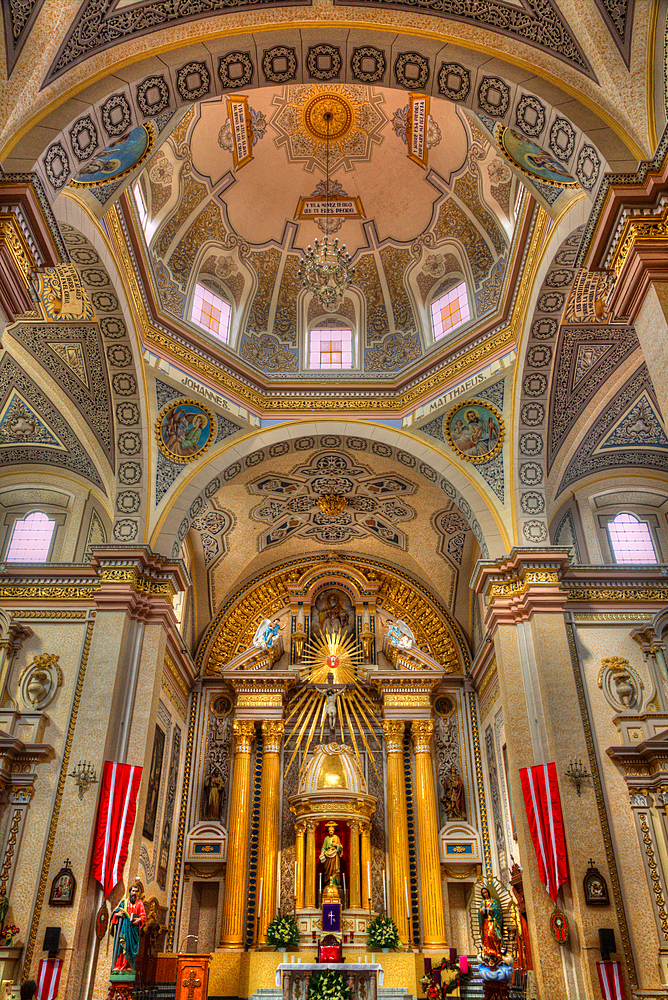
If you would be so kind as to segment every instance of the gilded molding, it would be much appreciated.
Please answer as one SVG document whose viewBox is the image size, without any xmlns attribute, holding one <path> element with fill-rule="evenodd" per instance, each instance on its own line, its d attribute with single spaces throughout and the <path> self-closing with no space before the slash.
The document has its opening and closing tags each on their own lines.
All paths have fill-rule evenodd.
<svg viewBox="0 0 668 1000">
<path fill-rule="evenodd" d="M 233 724 L 233 731 L 235 739 L 235 745 L 234 750 L 235 754 L 240 753 L 246 753 L 250 754 L 252 750 L 252 744 L 255 738 L 255 724 L 253 720 L 235 720 Z"/>
<path fill-rule="evenodd" d="M 668 603 L 668 588 L 648 587 L 626 588 L 596 588 L 568 587 L 567 592 L 568 601 L 588 603 L 601 602 L 655 602 Z"/>
<path fill-rule="evenodd" d="M 188 810 L 190 781 L 192 766 L 194 737 L 196 724 L 199 695 L 194 691 L 191 697 L 190 711 L 184 759 L 184 770 L 174 863 L 170 903 L 168 931 L 165 942 L 165 951 L 173 951 L 180 892 L 180 884 L 186 823 Z"/>
<path fill-rule="evenodd" d="M 387 753 L 403 753 L 403 745 L 405 730 L 405 723 L 402 721 L 384 720 L 382 724 L 383 733 L 385 740 Z"/>
<path fill-rule="evenodd" d="M 83 600 L 92 601 L 99 590 L 99 584 L 62 586 L 50 585 L 39 585 L 29 586 L 18 584 L 2 584 L 0 588 L 0 598 L 12 600 Z"/>
<path fill-rule="evenodd" d="M 639 821 L 645 847 L 645 851 L 652 884 L 652 888 L 664 938 L 668 942 L 668 916 L 656 859 L 654 852 L 652 840 L 647 822 L 647 813 L 638 813 Z"/>
<path fill-rule="evenodd" d="M 617 247 L 613 255 L 611 263 L 611 269 L 619 278 L 631 250 L 637 241 L 642 239 L 661 240 L 668 240 L 668 207 L 666 205 L 661 214 L 650 220 L 639 218 L 631 218 L 626 220 L 621 233 L 617 241 Z"/>
<path fill-rule="evenodd" d="M 262 730 L 264 739 L 263 748 L 264 754 L 271 753 L 278 754 L 281 750 L 285 725 L 282 721 L 262 721 Z"/>
</svg>

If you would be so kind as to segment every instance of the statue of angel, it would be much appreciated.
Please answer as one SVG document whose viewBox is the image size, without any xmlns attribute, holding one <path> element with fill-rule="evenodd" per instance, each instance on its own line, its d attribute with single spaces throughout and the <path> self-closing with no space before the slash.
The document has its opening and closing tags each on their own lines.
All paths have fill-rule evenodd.
<svg viewBox="0 0 668 1000">
<path fill-rule="evenodd" d="M 390 643 L 403 649 L 411 649 L 415 641 L 415 637 L 412 631 L 406 622 L 402 620 L 398 620 L 390 625 L 387 632 Z"/>
<path fill-rule="evenodd" d="M 263 649 L 267 649 L 271 648 L 277 644 L 279 632 L 282 631 L 285 625 L 281 626 L 278 619 L 269 620 L 265 618 L 258 627 L 253 640 L 253 645 L 258 648 Z"/>
</svg>

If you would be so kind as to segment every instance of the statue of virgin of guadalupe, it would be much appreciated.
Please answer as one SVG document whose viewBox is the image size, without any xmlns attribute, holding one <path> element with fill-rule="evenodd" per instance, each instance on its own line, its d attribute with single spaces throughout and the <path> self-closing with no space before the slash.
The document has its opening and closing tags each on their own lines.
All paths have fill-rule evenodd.
<svg viewBox="0 0 668 1000">
<path fill-rule="evenodd" d="M 498 899 L 494 898 L 487 887 L 483 886 L 481 890 L 482 899 L 478 914 L 480 935 L 482 943 L 482 956 L 484 961 L 491 959 L 494 964 L 498 963 L 502 958 L 503 932 L 503 911 Z"/>
</svg>

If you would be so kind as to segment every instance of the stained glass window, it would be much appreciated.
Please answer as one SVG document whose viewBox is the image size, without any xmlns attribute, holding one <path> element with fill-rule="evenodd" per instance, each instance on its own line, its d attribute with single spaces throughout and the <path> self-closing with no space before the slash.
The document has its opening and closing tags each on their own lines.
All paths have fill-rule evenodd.
<svg viewBox="0 0 668 1000">
<path fill-rule="evenodd" d="M 433 334 L 436 341 L 452 330 L 469 320 L 470 314 L 466 288 L 466 284 L 463 282 L 432 302 L 431 309 Z"/>
<path fill-rule="evenodd" d="M 231 307 L 226 301 L 202 285 L 196 284 L 191 317 L 192 321 L 220 340 L 227 342 L 229 334 L 231 315 Z"/>
<path fill-rule="evenodd" d="M 617 515 L 614 520 L 608 523 L 608 531 L 615 562 L 634 564 L 651 563 L 656 564 L 658 560 L 649 525 L 632 514 L 624 512 Z"/>
<path fill-rule="evenodd" d="M 329 329 L 317 328 L 311 332 L 309 365 L 310 369 L 345 369 L 353 367 L 353 356 L 352 329 Z"/>
<path fill-rule="evenodd" d="M 8 562 L 26 563 L 31 562 L 41 563 L 46 561 L 48 556 L 55 526 L 55 520 L 50 520 L 45 513 L 37 511 L 29 514 L 23 519 L 15 522 L 6 558 Z"/>
</svg>

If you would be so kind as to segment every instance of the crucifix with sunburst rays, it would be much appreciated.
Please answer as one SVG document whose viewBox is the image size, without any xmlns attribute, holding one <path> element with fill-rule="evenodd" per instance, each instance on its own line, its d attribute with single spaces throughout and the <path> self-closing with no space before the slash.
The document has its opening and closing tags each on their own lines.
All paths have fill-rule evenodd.
<svg viewBox="0 0 668 1000">
<path fill-rule="evenodd" d="M 311 638 L 303 653 L 300 675 L 303 685 L 295 697 L 286 720 L 286 743 L 296 734 L 297 741 L 285 774 L 287 774 L 303 743 L 303 761 L 307 759 L 310 746 L 318 728 L 321 744 L 326 723 L 330 732 L 334 730 L 338 719 L 343 740 L 347 728 L 358 762 L 361 766 L 358 737 L 364 745 L 372 764 L 378 773 L 366 733 L 370 731 L 380 750 L 381 744 L 374 729 L 379 723 L 377 710 L 361 683 L 361 665 L 364 661 L 363 653 L 354 635 L 326 630 Z M 291 729 L 287 732 L 291 718 L 295 720 Z"/>
</svg>

